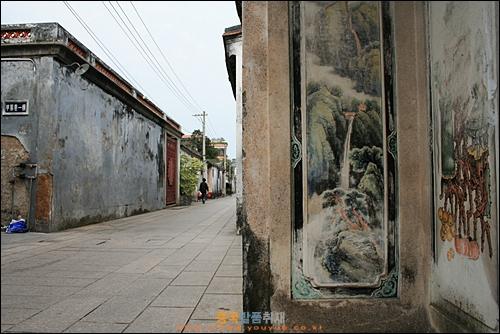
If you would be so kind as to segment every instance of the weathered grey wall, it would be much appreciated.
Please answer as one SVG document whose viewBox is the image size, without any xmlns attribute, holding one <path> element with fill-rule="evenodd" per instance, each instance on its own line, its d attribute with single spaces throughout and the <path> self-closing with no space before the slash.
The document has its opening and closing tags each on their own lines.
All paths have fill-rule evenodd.
<svg viewBox="0 0 500 334">
<path fill-rule="evenodd" d="M 29 100 L 29 115 L 23 116 L 2 116 L 1 128 L 2 144 L 2 159 L 1 163 L 2 173 L 1 185 L 2 189 L 1 205 L 2 209 L 2 225 L 9 225 L 11 218 L 18 219 L 20 215 L 29 224 L 30 217 L 34 217 L 34 206 L 36 181 L 31 180 L 31 192 L 30 189 L 30 180 L 26 179 L 13 178 L 13 173 L 17 175 L 28 172 L 33 177 L 36 173 L 36 168 L 23 168 L 14 167 L 23 162 L 35 163 L 37 159 L 36 154 L 36 149 L 38 133 L 38 119 L 37 112 L 32 111 L 37 109 L 33 104 L 39 86 L 37 82 L 38 73 L 35 61 L 29 57 L 23 60 L 10 60 L 2 58 L 1 67 L 1 100 L 3 109 L 5 100 Z M 15 183 L 13 202 L 11 190 L 12 184 L 8 183 L 12 178 Z M 11 210 L 13 205 L 15 213 L 12 218 Z"/>
<path fill-rule="evenodd" d="M 28 152 L 30 161 L 38 165 L 38 180 L 36 231 L 55 231 L 67 228 L 160 209 L 164 207 L 164 183 L 165 165 L 164 131 L 162 127 L 140 114 L 87 79 L 74 73 L 75 67 L 61 67 L 61 63 L 50 57 L 34 58 L 37 70 L 33 72 L 33 65 L 30 61 L 2 60 L 2 100 L 19 99 L 29 99 L 29 116 L 2 116 L 1 134 L 18 138 Z M 2 196 L 2 209 L 5 200 Z"/>
</svg>

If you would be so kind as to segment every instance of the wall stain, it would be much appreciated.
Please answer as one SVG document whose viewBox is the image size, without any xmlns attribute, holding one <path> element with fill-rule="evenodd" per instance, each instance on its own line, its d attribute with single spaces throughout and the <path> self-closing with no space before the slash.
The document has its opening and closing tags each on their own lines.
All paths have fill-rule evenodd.
<svg viewBox="0 0 500 334">
<path fill-rule="evenodd" d="M 269 265 L 270 261 L 269 254 L 269 242 L 258 238 L 253 232 L 251 228 L 246 222 L 246 217 L 242 232 L 243 250 L 243 312 L 271 312 L 270 302 L 271 292 L 273 290 L 271 282 L 271 271 Z M 259 326 L 259 329 L 252 329 L 252 332 L 269 332 L 265 326 Z"/>
</svg>

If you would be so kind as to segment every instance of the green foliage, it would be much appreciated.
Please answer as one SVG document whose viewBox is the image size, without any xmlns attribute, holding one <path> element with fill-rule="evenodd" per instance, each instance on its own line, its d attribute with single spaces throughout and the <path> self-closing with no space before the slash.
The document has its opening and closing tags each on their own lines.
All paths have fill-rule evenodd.
<svg viewBox="0 0 500 334">
<path fill-rule="evenodd" d="M 235 171 L 235 159 L 232 161 L 228 159 L 226 161 L 225 170 L 227 175 L 228 181 L 232 181 Z"/>
<path fill-rule="evenodd" d="M 342 97 L 343 95 L 343 91 L 341 87 L 337 85 L 332 85 L 334 86 L 329 87 L 329 91 L 330 91 L 332 95 L 339 97 Z"/>
<path fill-rule="evenodd" d="M 214 138 L 213 137 L 212 142 L 217 143 L 224 143 L 228 144 L 227 143 L 223 137 L 218 137 L 220 138 Z"/>
<path fill-rule="evenodd" d="M 180 191 L 181 195 L 190 196 L 197 186 L 198 184 L 198 173 L 203 170 L 203 163 L 196 158 L 192 158 L 182 153 L 180 160 Z"/>
<path fill-rule="evenodd" d="M 206 144 L 205 155 L 206 159 L 212 161 L 219 162 L 219 160 L 217 157 L 219 152 L 218 151 L 215 147 L 213 147 L 209 138 L 206 138 Z"/>
<path fill-rule="evenodd" d="M 367 110 L 369 111 L 373 110 L 377 112 L 380 116 L 381 112 L 380 107 L 378 101 L 375 99 L 367 99 L 365 102 L 366 107 L 367 105 Z"/>
<path fill-rule="evenodd" d="M 194 130 L 191 136 L 190 142 L 187 145 L 188 147 L 193 148 L 201 155 L 203 151 L 203 132 L 199 130 Z M 211 139 L 205 136 L 205 159 L 212 162 L 219 162 L 218 155 L 218 151 L 213 145 Z"/>
<path fill-rule="evenodd" d="M 379 8 L 375 3 L 349 1 L 346 6 L 346 2 L 333 2 L 328 5 L 319 5 L 324 7 L 318 15 L 325 22 L 332 22 L 337 20 L 351 23 L 343 25 L 339 24 L 338 28 L 330 29 L 328 23 L 319 22 L 316 26 L 316 35 L 314 39 L 308 40 L 308 50 L 318 57 L 317 65 L 328 67 L 337 75 L 348 78 L 354 81 L 356 91 L 379 97 L 382 97 L 382 71 L 381 67 L 382 54 L 379 18 Z M 307 89 L 308 95 L 318 90 L 316 86 L 308 84 Z M 332 91 L 333 96 L 340 96 Z"/>
<path fill-rule="evenodd" d="M 319 83 L 311 81 L 311 82 L 308 83 L 307 88 L 307 95 L 310 95 L 321 89 L 321 85 Z"/>
<path fill-rule="evenodd" d="M 383 171 L 383 153 L 381 148 L 374 146 L 371 148 L 365 146 L 361 149 L 354 148 L 349 156 L 354 171 L 360 172 L 361 171 L 366 171 L 370 162 L 376 168 Z"/>
<path fill-rule="evenodd" d="M 358 188 L 373 198 L 375 202 L 379 202 L 383 201 L 383 196 L 384 196 L 383 192 L 384 188 L 383 177 L 380 169 L 373 163 L 369 162 L 367 166 L 366 171 L 364 175 L 360 181 Z"/>
<path fill-rule="evenodd" d="M 358 111 L 358 107 L 361 102 L 359 99 L 352 97 L 350 101 L 350 103 L 347 111 L 357 112 Z"/>
<path fill-rule="evenodd" d="M 353 131 L 351 135 L 351 147 L 361 148 L 365 146 L 376 146 L 380 148 L 383 147 L 383 143 L 382 122 L 381 115 L 372 110 L 366 112 L 359 111 L 354 120 L 353 127 Z M 375 161 L 372 162 L 376 163 Z"/>
</svg>

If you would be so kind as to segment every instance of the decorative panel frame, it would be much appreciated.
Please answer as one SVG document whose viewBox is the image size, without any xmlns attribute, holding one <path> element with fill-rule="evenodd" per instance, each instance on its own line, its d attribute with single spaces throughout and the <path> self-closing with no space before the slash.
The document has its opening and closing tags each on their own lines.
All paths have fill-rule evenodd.
<svg viewBox="0 0 500 334">
<path fill-rule="evenodd" d="M 390 2 L 364 1 L 294 1 L 290 3 L 291 101 L 293 211 L 292 270 L 292 299 L 390 298 L 398 295 L 397 170 L 396 115 L 393 105 L 392 27 Z"/>
</svg>

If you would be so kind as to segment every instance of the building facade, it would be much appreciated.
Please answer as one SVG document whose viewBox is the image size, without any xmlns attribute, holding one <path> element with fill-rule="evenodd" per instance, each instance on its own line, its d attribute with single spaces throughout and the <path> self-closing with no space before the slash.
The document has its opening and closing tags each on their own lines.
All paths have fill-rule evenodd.
<svg viewBox="0 0 500 334">
<path fill-rule="evenodd" d="M 20 216 L 26 219 L 30 231 L 50 232 L 158 210 L 177 203 L 179 196 L 179 170 L 181 127 L 57 23 L 2 25 L 1 32 L 2 119 L 1 126 L 2 154 L 2 225 Z"/>
<path fill-rule="evenodd" d="M 236 194 L 237 220 L 237 232 L 239 235 L 242 226 L 241 213 L 243 201 L 242 193 L 243 194 L 241 178 L 242 162 L 242 138 L 243 134 L 242 121 L 242 88 L 241 84 L 242 72 L 242 38 L 241 25 L 226 28 L 223 37 L 225 53 L 225 59 L 227 67 L 228 76 L 236 103 L 236 108 L 235 112 L 236 118 L 236 151 L 234 181 L 234 188 L 230 189 Z M 237 11 L 241 14 L 241 5 L 237 1 Z"/>
<path fill-rule="evenodd" d="M 261 324 L 285 325 L 288 331 L 315 332 L 498 332 L 499 296 L 499 220 L 498 199 L 499 177 L 498 90 L 498 2 L 445 2 L 244 1 L 237 3 L 242 25 L 242 167 L 241 171 L 242 201 L 238 219 L 242 221 L 244 311 L 272 315 Z"/>
</svg>

